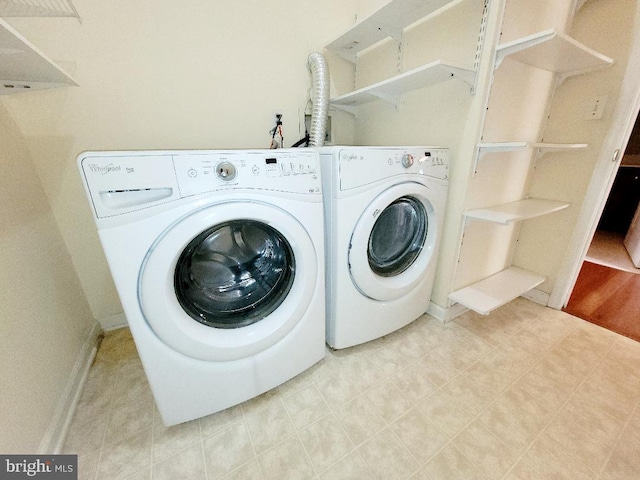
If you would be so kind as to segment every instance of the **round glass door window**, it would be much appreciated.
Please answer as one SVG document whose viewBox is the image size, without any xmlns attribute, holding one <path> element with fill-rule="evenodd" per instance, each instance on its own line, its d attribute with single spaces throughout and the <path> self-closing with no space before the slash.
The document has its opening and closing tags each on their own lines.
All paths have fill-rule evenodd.
<svg viewBox="0 0 640 480">
<path fill-rule="evenodd" d="M 427 238 L 428 224 L 428 218 L 423 203 L 411 197 L 405 196 L 394 201 L 380 214 L 373 227 L 369 237 L 367 254 L 370 268 L 376 274 L 383 277 L 390 277 L 398 275 L 405 271 L 415 262 L 421 251 Z"/>
<path fill-rule="evenodd" d="M 233 220 L 215 226 L 203 232 L 192 240 L 183 251 L 177 262 L 174 278 L 174 287 L 179 304 L 190 317 L 207 326 L 226 329 L 243 327 L 259 321 L 275 311 L 284 300 L 291 289 L 295 273 L 295 261 L 291 246 L 278 231 L 266 224 L 252 220 Z"/>
</svg>

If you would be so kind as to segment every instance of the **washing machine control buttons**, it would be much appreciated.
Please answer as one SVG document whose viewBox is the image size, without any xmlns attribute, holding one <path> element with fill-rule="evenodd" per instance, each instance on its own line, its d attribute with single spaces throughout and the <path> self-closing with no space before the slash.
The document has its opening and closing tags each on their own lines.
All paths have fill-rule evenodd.
<svg viewBox="0 0 640 480">
<path fill-rule="evenodd" d="M 234 180 L 237 174 L 236 168 L 232 163 L 228 162 L 220 162 L 216 167 L 216 174 L 218 178 L 226 182 Z"/>
<path fill-rule="evenodd" d="M 409 154 L 404 154 L 402 157 L 401 162 L 403 167 L 406 168 L 410 168 L 414 163 L 414 159 L 413 155 Z"/>
</svg>

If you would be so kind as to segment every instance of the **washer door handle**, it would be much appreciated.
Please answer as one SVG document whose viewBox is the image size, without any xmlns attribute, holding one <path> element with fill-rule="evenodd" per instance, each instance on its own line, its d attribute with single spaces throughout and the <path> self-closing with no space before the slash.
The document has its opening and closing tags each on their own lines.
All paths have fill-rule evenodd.
<svg viewBox="0 0 640 480">
<path fill-rule="evenodd" d="M 173 196 L 173 189 L 168 187 L 166 188 L 157 188 L 137 189 L 125 190 L 103 191 L 99 192 L 100 200 L 105 207 L 111 209 L 115 209 L 128 208 L 134 206 L 143 205 L 156 202 Z"/>
</svg>

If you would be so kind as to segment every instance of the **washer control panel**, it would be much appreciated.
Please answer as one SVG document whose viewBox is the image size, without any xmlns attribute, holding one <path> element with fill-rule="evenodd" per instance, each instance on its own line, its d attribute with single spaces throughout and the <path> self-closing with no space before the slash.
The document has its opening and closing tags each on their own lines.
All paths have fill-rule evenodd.
<svg viewBox="0 0 640 480">
<path fill-rule="evenodd" d="M 321 196 L 321 182 L 319 176 L 319 154 L 313 149 L 280 149 L 274 150 L 217 151 L 151 151 L 129 152 L 85 152 L 78 157 L 79 166 L 84 179 L 86 188 L 98 218 L 110 217 L 191 196 L 211 192 L 235 190 L 250 190 Z"/>
<path fill-rule="evenodd" d="M 398 175 L 413 174 L 431 177 L 446 181 L 449 179 L 449 149 L 437 147 L 342 147 L 337 153 L 340 183 L 340 188 L 344 190 L 355 188 Z"/>
<path fill-rule="evenodd" d="M 187 196 L 226 188 L 245 189 L 256 189 L 307 194 L 321 193 L 318 169 L 318 156 L 315 151 L 302 149 L 283 149 L 281 150 L 255 151 L 205 152 L 189 153 L 173 155 L 173 162 L 181 196 Z"/>
</svg>

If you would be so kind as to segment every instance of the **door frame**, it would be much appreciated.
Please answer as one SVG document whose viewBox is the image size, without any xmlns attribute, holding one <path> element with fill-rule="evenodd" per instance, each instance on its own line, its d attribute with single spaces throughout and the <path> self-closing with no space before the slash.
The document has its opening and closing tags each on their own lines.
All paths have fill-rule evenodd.
<svg viewBox="0 0 640 480">
<path fill-rule="evenodd" d="M 610 126 L 601 150 L 583 201 L 582 207 L 570 242 L 556 281 L 548 300 L 548 306 L 557 309 L 565 307 L 576 283 L 580 269 L 585 258 L 612 187 L 617 172 L 640 110 L 640 38 L 640 28 L 634 32 L 633 44 Z M 636 10 L 636 26 L 640 20 L 640 6 Z"/>
</svg>

